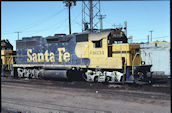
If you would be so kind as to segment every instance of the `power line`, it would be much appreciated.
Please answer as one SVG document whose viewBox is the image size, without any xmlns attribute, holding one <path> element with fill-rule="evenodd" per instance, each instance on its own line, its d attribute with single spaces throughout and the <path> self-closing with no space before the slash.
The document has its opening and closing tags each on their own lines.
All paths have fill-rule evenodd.
<svg viewBox="0 0 172 113">
<path fill-rule="evenodd" d="M 24 30 L 23 28 L 22 33 L 23 31 L 27 31 L 28 32 L 28 30 L 34 27 L 35 26 L 41 25 L 41 23 L 42 23 L 49 19 L 49 20 L 56 16 L 64 11 L 65 8 L 64 8 L 60 10 L 54 14 L 49 16 L 44 19 L 36 21 L 31 24 L 27 25 L 25 25 Z M 6 32 L 8 33 L 4 33 L 4 35 L 7 35 L 15 33 L 13 32 Z M 30 33 L 32 31 L 33 33 L 32 29 L 31 31 L 29 31 Z"/>
<path fill-rule="evenodd" d="M 35 32 L 39 32 L 47 30 L 48 28 L 40 30 L 35 30 L 37 31 L 33 30 L 29 31 L 27 30 L 30 29 L 34 27 L 35 26 L 39 26 L 37 25 L 42 23 L 43 22 L 44 22 L 49 19 L 49 20 L 56 16 L 64 11 L 65 8 L 64 8 L 60 10 L 54 14 L 47 17 L 48 18 L 42 19 L 42 21 L 40 19 L 39 23 L 36 23 L 37 22 L 39 21 L 34 22 L 34 23 L 30 24 L 30 27 L 26 26 L 24 30 L 21 31 L 33 32 L 31 33 Z M 4 35 L 14 34 L 13 33 L 15 32 L 11 32 L 7 33 L 4 33 Z M 17 33 L 16 31 L 15 33 Z M 50 25 L 50 27 L 51 27 L 51 26 Z M 26 29 L 26 27 L 27 27 L 27 28 Z M 41 22 L 40 22 L 40 21 L 41 21 Z"/>
<path fill-rule="evenodd" d="M 156 39 L 168 37 L 170 36 L 164 36 L 162 37 L 156 37 L 152 39 Z"/>
<path fill-rule="evenodd" d="M 76 17 L 71 20 L 80 26 L 82 26 L 82 24 L 77 22 L 76 18 L 77 19 L 79 17 L 80 13 L 79 12 L 77 16 L 74 16 Z"/>
<path fill-rule="evenodd" d="M 52 26 L 48 25 L 50 26 L 47 28 L 37 30 L 33 30 L 25 32 L 23 33 L 26 33 L 30 35 L 31 33 L 32 35 L 38 33 L 45 31 L 54 30 L 54 31 L 57 30 L 58 27 L 58 29 L 65 26 L 62 25 L 67 21 L 68 18 L 66 16 L 66 19 L 62 19 L 62 21 L 58 21 L 57 23 L 53 23 L 53 25 L 57 25 L 58 23 L 58 26 L 54 26 L 50 25 Z M 5 34 L 3 35 L 7 35 L 9 34 Z M 10 34 L 12 34 L 11 32 Z M 13 31 L 13 33 L 14 33 L 14 32 Z M 16 33 L 16 32 L 15 31 L 15 33 Z M 51 33 L 50 32 L 50 34 L 51 34 Z"/>
<path fill-rule="evenodd" d="M 52 19 L 64 11 L 64 8 L 54 14 L 46 18 L 41 21 L 37 21 L 37 23 L 32 25 L 32 26 L 24 29 L 24 31 L 32 28 L 36 26 L 36 27 L 40 25 L 43 25 L 41 24 Z"/>
<path fill-rule="evenodd" d="M 163 36 L 161 37 L 155 37 L 152 39 L 158 39 L 168 37 L 170 36 Z M 141 40 L 148 40 L 145 38 L 141 38 Z M 140 40 L 140 39 L 139 38 L 139 40 Z"/>
<path fill-rule="evenodd" d="M 152 39 L 159 39 L 167 37 L 170 37 L 168 36 L 164 36 L 160 37 L 156 37 Z M 136 40 L 141 41 L 146 41 L 148 39 L 145 38 L 140 39 L 142 40 L 138 39 L 134 39 Z"/>
<path fill-rule="evenodd" d="M 38 20 L 28 25 L 27 25 L 20 27 L 22 30 L 23 31 L 27 31 L 27 30 L 32 28 L 36 26 L 37 27 L 39 25 L 43 25 L 41 23 L 45 22 L 46 21 L 50 20 L 58 15 L 64 11 L 64 8 L 55 13 L 43 19 Z M 19 28 L 18 27 L 18 29 L 19 29 Z"/>
<path fill-rule="evenodd" d="M 54 29 L 53 32 L 57 30 L 57 29 L 59 30 L 59 29 L 61 29 L 62 27 L 66 28 L 63 26 L 65 22 L 68 20 L 68 17 L 66 17 L 66 19 L 63 20 L 64 22 L 57 22 L 60 23 L 60 24 L 58 24 L 58 26 L 55 26 L 55 28 Z M 57 25 L 56 23 L 55 25 Z M 61 24 L 61 23 L 63 23 Z M 53 34 L 53 33 L 52 34 Z"/>
<path fill-rule="evenodd" d="M 58 26 L 50 26 L 52 29 L 46 28 L 47 29 L 37 30 L 37 31 L 33 31 L 34 32 L 28 33 L 33 35 L 33 34 L 40 33 L 40 32 L 47 31 L 51 30 L 49 34 L 55 34 L 53 33 L 55 31 L 58 29 L 59 30 L 61 27 L 64 27 L 63 24 L 65 23 L 65 21 L 67 21 L 68 18 L 64 19 L 61 21 L 57 23 L 54 23 L 54 25 L 57 25 L 58 24 Z M 48 30 L 47 30 L 48 29 Z M 53 32 L 52 31 L 53 31 Z"/>
<path fill-rule="evenodd" d="M 53 32 L 57 31 L 58 28 L 58 30 L 61 29 L 63 26 L 64 28 L 64 25 L 68 19 L 68 18 L 69 17 L 65 16 L 67 18 L 63 19 L 61 20 L 63 21 L 59 21 L 53 25 L 55 25 L 55 26 L 54 30 L 51 31 L 54 31 L 49 34 L 55 34 Z M 66 12 L 65 11 L 65 15 L 67 15 L 67 12 L 68 8 L 65 8 Z"/>
<path fill-rule="evenodd" d="M 110 26 L 112 26 L 112 23 L 109 23 L 111 22 L 106 19 L 104 19 L 104 20 L 107 26 L 107 24 Z"/>
</svg>

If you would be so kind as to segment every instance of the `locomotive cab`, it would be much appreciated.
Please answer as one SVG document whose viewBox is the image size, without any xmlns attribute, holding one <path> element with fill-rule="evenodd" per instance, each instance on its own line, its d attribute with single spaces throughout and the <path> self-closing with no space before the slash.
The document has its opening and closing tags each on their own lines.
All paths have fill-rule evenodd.
<svg viewBox="0 0 172 113">
<path fill-rule="evenodd" d="M 121 29 L 115 29 L 111 31 L 107 38 L 108 38 L 108 57 L 111 57 L 115 59 L 115 58 L 120 57 L 120 58 L 122 62 L 122 71 L 124 74 L 123 81 L 132 81 L 136 82 L 141 81 L 149 81 L 150 83 L 151 78 L 151 74 L 150 69 L 152 65 L 146 65 L 141 63 L 146 61 L 142 61 L 140 54 L 140 45 L 138 44 L 132 43 L 128 43 L 128 39 L 125 34 Z"/>
<path fill-rule="evenodd" d="M 150 81 L 151 77 L 151 74 L 150 69 L 152 65 L 146 65 L 141 63 L 146 61 L 142 61 L 140 54 L 140 45 L 138 44 L 132 43 L 128 43 L 128 40 L 126 36 L 122 30 L 120 29 L 116 29 L 111 32 L 108 37 L 108 57 L 112 57 L 115 58 L 120 57 L 122 62 L 122 71 L 124 74 L 123 81 Z"/>
<path fill-rule="evenodd" d="M 122 77 L 120 73 L 121 78 L 117 80 L 118 82 L 125 81 L 132 82 L 140 80 L 142 81 L 146 79 L 147 79 L 147 73 L 150 72 L 151 65 L 142 65 L 141 63 L 142 61 L 140 55 L 140 48 L 139 44 L 132 44 L 128 43 L 128 40 L 124 32 L 120 29 L 107 29 L 97 33 L 91 33 L 87 34 L 88 39 L 81 42 L 77 42 L 77 44 L 75 50 L 77 56 L 81 58 L 85 57 L 90 59 L 90 63 L 88 66 L 89 71 L 87 71 L 87 75 L 92 76 L 92 75 L 88 73 L 95 73 L 95 75 L 101 72 L 96 72 L 93 70 L 98 68 L 103 70 L 101 76 L 106 74 L 102 74 L 104 73 L 115 72 L 123 73 Z M 114 75 L 116 75 L 111 73 L 107 76 Z M 94 78 L 93 76 L 89 79 Z M 109 77 L 112 78 L 112 77 L 113 76 Z"/>
</svg>

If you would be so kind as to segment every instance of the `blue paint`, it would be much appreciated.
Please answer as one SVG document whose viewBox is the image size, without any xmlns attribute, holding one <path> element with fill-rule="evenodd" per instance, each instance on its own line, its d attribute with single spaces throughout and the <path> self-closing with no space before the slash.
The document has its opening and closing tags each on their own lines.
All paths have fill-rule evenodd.
<svg viewBox="0 0 172 113">
<path fill-rule="evenodd" d="M 126 79 L 123 78 L 124 81 L 131 81 L 131 80 L 130 77 L 131 79 L 130 75 L 131 77 L 132 66 L 126 66 Z M 122 66 L 122 69 L 124 73 L 124 66 Z"/>
<path fill-rule="evenodd" d="M 22 42 L 21 46 L 16 46 L 17 49 L 16 50 L 17 57 L 16 62 L 18 64 L 44 64 L 44 62 L 27 62 L 27 58 L 30 58 L 27 55 L 27 49 L 32 49 L 32 53 L 42 53 L 44 54 L 47 49 L 48 51 L 48 53 L 53 52 L 54 54 L 59 54 L 58 48 L 65 48 L 65 52 L 69 52 L 72 56 L 69 58 L 72 59 L 72 65 L 81 65 L 81 61 L 82 63 L 82 65 L 88 65 L 90 64 L 90 60 L 87 58 L 82 58 L 82 59 L 77 57 L 75 52 L 76 42 L 76 36 L 74 35 L 68 35 L 63 37 L 65 40 L 65 38 L 69 40 L 68 41 L 64 41 L 52 43 L 48 43 L 46 39 L 48 37 L 42 38 L 36 38 L 32 37 L 28 38 L 23 38 L 20 42 Z M 58 62 L 59 57 L 58 56 L 55 56 L 55 60 L 54 64 L 60 64 L 71 65 L 71 60 L 69 62 L 65 62 L 64 59 L 62 62 Z M 35 42 L 35 45 L 27 45 L 26 43 L 30 42 L 33 41 Z M 45 62 L 45 64 L 53 64 L 53 62 Z M 24 55 L 27 57 L 20 57 L 18 56 L 23 56 Z M 18 43 L 19 42 L 17 39 L 16 43 Z"/>
<path fill-rule="evenodd" d="M 134 75 L 138 76 L 136 75 L 140 76 L 138 74 L 138 72 L 144 72 L 142 73 L 146 74 L 146 72 L 150 72 L 151 65 L 145 65 L 141 66 L 133 66 L 134 68 Z M 132 66 L 126 66 L 126 79 L 123 78 L 124 81 L 134 81 L 134 78 L 132 74 Z M 122 66 L 122 70 L 124 73 L 124 66 Z"/>
</svg>

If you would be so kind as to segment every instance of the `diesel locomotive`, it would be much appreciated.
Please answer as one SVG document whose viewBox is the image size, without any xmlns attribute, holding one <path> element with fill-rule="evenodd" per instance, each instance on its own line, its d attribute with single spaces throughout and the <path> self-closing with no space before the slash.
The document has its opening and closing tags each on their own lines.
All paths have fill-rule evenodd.
<svg viewBox="0 0 172 113">
<path fill-rule="evenodd" d="M 16 40 L 16 56 L 13 56 L 14 61 L 12 67 L 12 76 L 17 77 L 40 78 L 52 78 L 65 79 L 72 80 L 82 78 L 87 81 L 94 82 L 135 82 L 139 81 L 150 82 L 151 80 L 151 74 L 150 70 L 152 65 L 145 65 L 143 61 L 141 60 L 139 44 L 128 43 L 128 39 L 125 34 L 121 29 L 105 29 L 100 32 L 90 32 L 74 33 L 70 35 L 62 34 L 56 34 L 53 36 L 44 37 L 38 36 L 28 37 L 24 37 L 20 40 Z"/>
<path fill-rule="evenodd" d="M 1 75 L 3 76 L 9 74 L 12 69 L 13 61 L 13 57 L 11 56 L 15 55 L 15 51 L 13 50 L 13 46 L 11 44 L 8 40 L 1 40 Z"/>
</svg>

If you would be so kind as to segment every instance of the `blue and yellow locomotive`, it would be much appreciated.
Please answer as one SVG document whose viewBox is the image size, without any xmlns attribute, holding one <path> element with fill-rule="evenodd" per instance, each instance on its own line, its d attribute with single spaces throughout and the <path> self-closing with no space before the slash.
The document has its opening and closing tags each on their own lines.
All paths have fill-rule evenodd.
<svg viewBox="0 0 172 113">
<path fill-rule="evenodd" d="M 82 74 L 82 76 L 86 81 L 105 82 L 105 81 L 110 82 L 125 82 L 146 81 L 150 81 L 151 75 L 150 69 L 152 65 L 146 65 L 142 64 L 143 61 L 141 60 L 140 53 L 139 44 L 132 44 L 128 43 L 128 40 L 124 32 L 120 29 L 106 29 L 99 32 L 92 33 L 88 32 L 76 33 L 70 35 L 60 34 L 56 34 L 53 36 L 43 37 L 39 36 L 27 37 L 22 38 L 22 40 L 16 40 L 16 52 L 15 61 L 16 61 L 13 65 L 13 73 L 15 77 L 22 77 L 37 78 L 42 77 L 49 78 L 47 77 L 58 78 L 64 78 L 68 79 L 79 78 Z"/>
<path fill-rule="evenodd" d="M 1 76 L 5 76 L 9 75 L 10 71 L 12 70 L 13 60 L 13 55 L 15 55 L 15 51 L 13 51 L 13 47 L 9 41 L 7 40 L 1 40 Z"/>
</svg>

